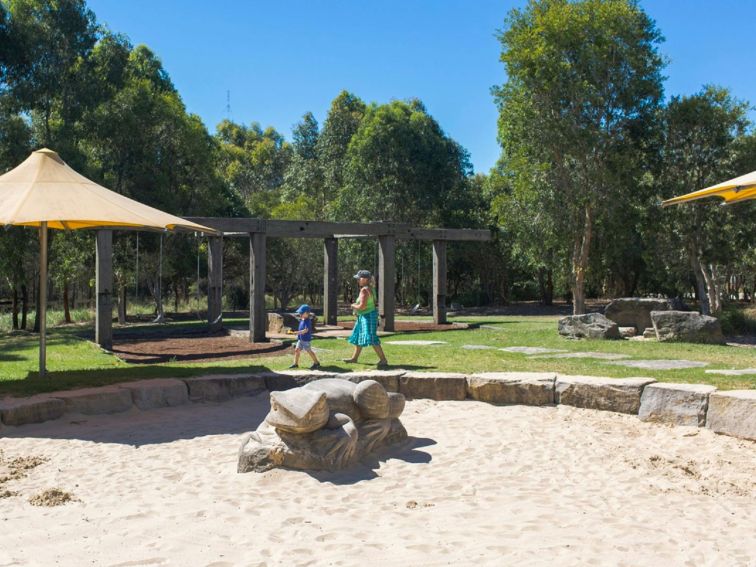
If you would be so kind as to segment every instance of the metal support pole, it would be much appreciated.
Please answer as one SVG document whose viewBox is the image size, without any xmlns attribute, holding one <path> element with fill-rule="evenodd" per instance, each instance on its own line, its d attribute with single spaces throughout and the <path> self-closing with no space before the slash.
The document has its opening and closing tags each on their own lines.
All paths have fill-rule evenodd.
<svg viewBox="0 0 756 567">
<path fill-rule="evenodd" d="M 48 244 L 48 229 L 47 222 L 42 222 L 40 226 L 39 241 L 40 239 L 40 258 L 39 315 L 40 348 L 39 351 L 39 377 L 46 377 L 46 315 L 47 293 Z"/>
<path fill-rule="evenodd" d="M 112 350 L 112 290 L 113 286 L 112 251 L 112 230 L 99 230 L 96 234 L 96 334 L 95 341 L 102 349 Z"/>
</svg>

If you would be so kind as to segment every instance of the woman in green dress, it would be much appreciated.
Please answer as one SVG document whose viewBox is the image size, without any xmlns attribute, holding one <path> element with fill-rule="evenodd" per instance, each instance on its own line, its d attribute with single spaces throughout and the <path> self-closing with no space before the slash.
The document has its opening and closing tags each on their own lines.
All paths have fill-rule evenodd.
<svg viewBox="0 0 756 567">
<path fill-rule="evenodd" d="M 355 347 L 352 357 L 343 361 L 350 363 L 356 363 L 364 346 L 372 346 L 379 357 L 378 367 L 383 368 L 389 366 L 379 340 L 377 333 L 378 317 L 374 292 L 370 285 L 372 274 L 366 270 L 359 270 L 354 277 L 358 282 L 360 292 L 357 301 L 351 305 L 357 316 L 353 330 L 348 340 Z"/>
</svg>

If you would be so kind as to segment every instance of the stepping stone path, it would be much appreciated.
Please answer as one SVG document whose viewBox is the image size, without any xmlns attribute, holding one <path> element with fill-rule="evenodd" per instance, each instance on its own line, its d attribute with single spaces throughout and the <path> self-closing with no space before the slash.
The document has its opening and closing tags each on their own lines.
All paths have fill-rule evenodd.
<svg viewBox="0 0 756 567">
<path fill-rule="evenodd" d="M 595 352 L 567 352 L 569 353 L 555 354 L 551 354 L 536 356 L 532 358 L 588 358 L 604 360 L 619 360 L 629 358 L 631 357 L 628 355 L 615 353 Z"/>
<path fill-rule="evenodd" d="M 629 361 L 625 361 L 611 362 L 610 364 L 635 368 L 659 370 L 669 370 L 704 367 L 709 364 L 705 362 L 685 360 L 631 360 Z"/>
<path fill-rule="evenodd" d="M 507 352 L 518 353 L 529 355 L 551 353 L 562 353 L 567 351 L 563 349 L 554 349 L 538 347 L 517 346 L 513 347 L 500 348 L 499 350 Z"/>
<path fill-rule="evenodd" d="M 756 375 L 756 368 L 750 368 L 746 369 L 711 369 L 705 370 L 705 373 L 710 374 L 715 374 L 732 376 L 749 375 Z"/>
<path fill-rule="evenodd" d="M 406 346 L 428 346 L 448 344 L 448 343 L 444 341 L 422 340 L 405 340 L 401 341 L 395 340 L 397 341 L 385 341 L 384 344 Z"/>
<path fill-rule="evenodd" d="M 493 349 L 496 347 L 485 345 L 462 345 L 461 349 L 470 350 L 488 350 Z"/>
</svg>

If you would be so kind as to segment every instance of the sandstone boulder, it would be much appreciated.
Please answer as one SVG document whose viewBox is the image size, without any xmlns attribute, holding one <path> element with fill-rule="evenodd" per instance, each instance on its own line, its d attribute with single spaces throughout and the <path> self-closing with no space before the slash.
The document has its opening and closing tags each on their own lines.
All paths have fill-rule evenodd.
<svg viewBox="0 0 756 567">
<path fill-rule="evenodd" d="M 66 413 L 77 413 L 91 415 L 115 413 L 127 411 L 133 407 L 131 393 L 117 386 L 107 386 L 103 387 L 87 388 L 75 390 L 57 392 L 51 395 L 64 401 Z"/>
<path fill-rule="evenodd" d="M 618 378 L 583 376 L 569 376 L 558 374 L 555 385 L 555 403 L 584 408 L 631 414 L 637 414 L 640 406 L 641 394 L 645 386 L 656 381 L 649 378 Z"/>
<path fill-rule="evenodd" d="M 642 332 L 647 328 L 652 326 L 650 315 L 651 311 L 665 311 L 671 309 L 670 301 L 666 299 L 646 298 L 641 298 L 633 297 L 631 298 L 621 298 L 611 301 L 605 308 L 604 315 L 609 319 L 615 322 L 621 327 L 634 327 L 638 332 Z"/>
<path fill-rule="evenodd" d="M 615 322 L 608 319 L 603 315 L 598 313 L 567 316 L 560 319 L 558 323 L 558 331 L 560 335 L 573 339 L 585 338 L 590 339 L 620 339 L 619 326 Z"/>
<path fill-rule="evenodd" d="M 139 409 L 144 410 L 165 407 L 172 407 L 189 403 L 188 387 L 184 381 L 176 379 L 155 379 L 153 380 L 144 380 L 119 384 L 119 387 L 129 392 L 133 403 Z"/>
<path fill-rule="evenodd" d="M 488 372 L 468 376 L 467 387 L 468 396 L 475 400 L 496 404 L 549 405 L 554 403 L 554 386 L 556 377 L 555 373 L 503 372 Z"/>
<path fill-rule="evenodd" d="M 188 393 L 190 400 L 195 402 L 214 401 L 225 401 L 235 397 L 258 394 L 266 389 L 265 377 L 259 375 L 213 375 L 204 377 L 189 378 L 184 380 L 188 388 Z"/>
<path fill-rule="evenodd" d="M 725 342 L 719 321 L 713 317 L 702 315 L 696 312 L 674 311 L 651 311 L 651 317 L 656 336 L 659 341 L 671 341 L 701 343 L 721 344 Z"/>
<path fill-rule="evenodd" d="M 756 390 L 734 390 L 730 391 L 719 391 L 712 393 L 709 397 L 709 404 L 706 421 L 706 427 L 718 433 L 756 441 Z"/>
<path fill-rule="evenodd" d="M 432 399 L 437 401 L 448 400 L 462 400 L 466 398 L 467 383 L 465 374 L 436 372 L 408 372 L 399 378 L 399 392 L 408 398 L 419 398 Z"/>
<path fill-rule="evenodd" d="M 680 425 L 701 427 L 705 425 L 710 393 L 717 391 L 714 386 L 699 384 L 654 383 L 646 386 L 642 391 L 640 408 L 638 414 L 641 421 L 649 421 Z"/>
<path fill-rule="evenodd" d="M 52 396 L 48 394 L 41 394 L 25 398 L 5 398 L 0 401 L 0 420 L 6 425 L 15 426 L 33 423 L 37 423 L 57 419 L 63 415 L 65 411 L 65 402 L 61 399 Z"/>
</svg>

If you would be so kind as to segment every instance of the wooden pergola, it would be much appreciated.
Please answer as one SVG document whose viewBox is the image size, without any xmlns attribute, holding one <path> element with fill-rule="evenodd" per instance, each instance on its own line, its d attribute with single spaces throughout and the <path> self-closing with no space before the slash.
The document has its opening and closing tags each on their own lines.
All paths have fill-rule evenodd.
<svg viewBox="0 0 756 567">
<path fill-rule="evenodd" d="M 394 331 L 396 269 L 395 264 L 396 240 L 419 240 L 433 242 L 433 317 L 435 323 L 446 323 L 447 266 L 446 245 L 448 241 L 490 241 L 490 230 L 472 229 L 421 228 L 397 223 L 356 223 L 272 220 L 247 218 L 187 217 L 191 221 L 217 230 L 220 235 L 209 237 L 208 258 L 208 305 L 207 318 L 211 331 L 222 328 L 223 237 L 248 238 L 250 247 L 250 313 L 249 332 L 250 342 L 264 342 L 267 322 L 265 307 L 267 238 L 311 238 L 322 239 L 324 244 L 324 323 L 331 325 L 337 324 L 338 264 L 337 260 L 338 242 L 340 238 L 378 238 L 379 258 L 377 280 L 380 329 Z M 105 348 L 112 348 L 112 230 L 98 231 L 97 278 L 96 342 Z"/>
</svg>

